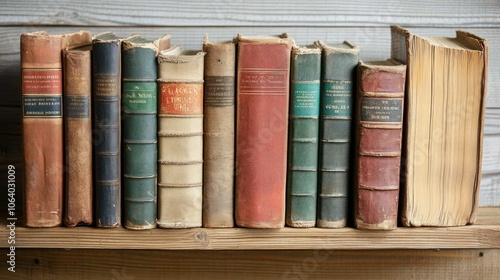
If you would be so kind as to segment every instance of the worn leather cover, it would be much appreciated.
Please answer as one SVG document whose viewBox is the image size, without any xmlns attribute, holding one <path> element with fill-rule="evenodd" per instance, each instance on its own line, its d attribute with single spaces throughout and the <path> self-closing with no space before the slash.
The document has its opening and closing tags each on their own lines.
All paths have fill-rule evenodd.
<svg viewBox="0 0 500 280">
<path fill-rule="evenodd" d="M 124 40 L 122 45 L 122 154 L 124 203 L 123 208 L 124 226 L 131 229 L 147 229 L 156 227 L 157 207 L 157 105 L 158 101 L 157 94 L 157 61 L 156 57 L 160 47 L 169 47 L 171 36 L 167 35 L 153 42 L 146 40 L 139 36 Z M 167 40 L 168 44 L 160 43 Z"/>
<path fill-rule="evenodd" d="M 406 66 L 394 60 L 380 61 L 364 63 L 360 61 L 358 67 L 358 86 L 356 99 L 355 154 L 354 215 L 356 227 L 360 229 L 385 230 L 391 230 L 397 228 L 397 219 L 400 176 L 401 144 L 406 70 Z"/>
<path fill-rule="evenodd" d="M 23 116 L 22 121 L 23 128 L 24 178 L 24 224 L 29 227 L 51 227 L 62 224 L 63 202 L 63 109 L 62 93 L 63 89 L 62 78 L 62 49 L 71 46 L 84 45 L 90 41 L 90 32 L 84 31 L 61 35 L 50 35 L 45 32 L 23 33 L 20 38 L 21 45 L 22 95 Z"/>
<path fill-rule="evenodd" d="M 93 42 L 92 66 L 93 72 L 93 110 L 94 130 L 95 194 L 96 227 L 118 227 L 121 223 L 121 159 L 120 146 L 121 142 L 120 109 L 121 85 L 121 39 L 116 38 L 113 34 L 104 34 L 94 37 Z"/>
<path fill-rule="evenodd" d="M 202 194 L 203 172 L 203 92 L 204 52 L 192 51 L 185 51 L 180 47 L 176 46 L 171 49 L 163 51 L 158 55 L 159 79 L 159 96 L 158 161 L 159 165 L 158 178 L 158 226 L 164 228 L 189 228 L 202 226 Z"/>
<path fill-rule="evenodd" d="M 236 179 L 235 219 L 238 226 L 256 228 L 282 228 L 285 223 L 285 206 L 287 151 L 289 84 L 290 60 L 292 41 L 288 36 L 274 37 L 245 37 L 238 34 L 237 90 Z"/>
<path fill-rule="evenodd" d="M 320 120 L 320 134 L 319 157 L 320 172 L 319 177 L 319 193 L 317 226 L 330 228 L 346 226 L 348 217 L 348 209 L 351 161 L 351 145 L 352 123 L 355 87 L 355 80 L 359 49 L 355 46 L 347 42 L 329 45 L 318 41 L 323 50 L 322 61 L 322 78 Z"/>
<path fill-rule="evenodd" d="M 63 51 L 64 100 L 65 156 L 65 204 L 64 223 L 66 226 L 89 225 L 93 223 L 93 194 L 92 147 L 91 92 L 92 94 L 91 77 L 91 45 L 79 48 L 67 49 Z"/>
<path fill-rule="evenodd" d="M 221 42 L 211 43 L 207 35 L 204 40 L 203 49 L 206 54 L 205 58 L 204 87 L 204 163 L 203 220 L 203 227 L 234 227 L 234 157 L 235 125 L 234 121 L 235 113 L 235 73 L 236 47 L 233 42 Z"/>
<path fill-rule="evenodd" d="M 304 47 L 293 46 L 292 50 L 291 69 L 291 85 L 290 108 L 288 162 L 286 222 L 288 226 L 297 227 L 314 227 L 316 223 L 317 195 L 318 155 L 318 141 L 319 119 L 321 61 L 321 49 L 316 46 Z"/>
</svg>

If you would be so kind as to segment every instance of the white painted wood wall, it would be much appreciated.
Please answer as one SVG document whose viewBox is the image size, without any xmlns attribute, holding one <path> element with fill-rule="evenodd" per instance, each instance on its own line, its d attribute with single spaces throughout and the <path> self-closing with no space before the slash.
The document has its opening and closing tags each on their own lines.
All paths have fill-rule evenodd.
<svg viewBox="0 0 500 280">
<path fill-rule="evenodd" d="M 76 1 L 4 0 L 0 5 L 0 79 L 1 87 L 0 110 L 0 166 L 21 162 L 19 35 L 24 32 L 43 30 L 56 33 L 86 29 L 96 33 L 104 31 L 113 31 L 118 35 L 124 36 L 133 33 L 142 33 L 145 37 L 153 38 L 163 34 L 172 34 L 174 43 L 193 49 L 201 49 L 203 34 L 209 34 L 213 40 L 229 40 L 239 32 L 247 35 L 288 33 L 300 44 L 309 44 L 318 39 L 328 42 L 351 41 L 360 47 L 360 57 L 365 60 L 384 59 L 390 56 L 390 39 L 389 26 L 395 24 L 411 28 L 413 32 L 422 35 L 454 36 L 454 30 L 463 29 L 487 38 L 490 44 L 490 61 L 484 146 L 480 205 L 500 205 L 500 10 L 500 0 L 469 1 L 465 0 L 377 1 L 319 1 L 315 0 L 285 1 L 244 0 L 178 1 L 96 1 Z"/>
</svg>

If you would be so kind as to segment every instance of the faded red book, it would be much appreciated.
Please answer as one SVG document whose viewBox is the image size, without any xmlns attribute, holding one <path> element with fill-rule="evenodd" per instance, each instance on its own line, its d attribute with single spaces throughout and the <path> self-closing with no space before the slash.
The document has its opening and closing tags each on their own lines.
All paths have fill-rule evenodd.
<svg viewBox="0 0 500 280">
<path fill-rule="evenodd" d="M 62 223 L 63 201 L 63 109 L 62 93 L 63 89 L 62 60 L 62 49 L 73 46 L 86 45 L 91 41 L 90 32 L 84 31 L 61 35 L 51 35 L 43 31 L 22 34 L 20 39 L 21 45 L 22 95 L 23 117 L 22 121 L 23 129 L 23 144 L 25 172 L 24 185 L 24 222 L 27 227 L 48 227 L 57 226 Z"/>
<path fill-rule="evenodd" d="M 245 37 L 238 34 L 237 96 L 236 139 L 236 183 L 235 216 L 237 225 L 241 227 L 262 228 L 280 228 L 284 226 L 285 220 L 285 184 L 286 178 L 289 87 L 290 60 L 292 40 L 284 33 L 282 36 L 256 37 Z"/>
<path fill-rule="evenodd" d="M 356 124 L 355 135 L 356 139 L 355 166 L 355 226 L 360 229 L 381 230 L 391 230 L 397 227 L 398 200 L 399 194 L 403 112 L 406 66 L 395 60 L 365 62 L 359 60 L 358 69 L 358 90 L 356 100 Z"/>
</svg>

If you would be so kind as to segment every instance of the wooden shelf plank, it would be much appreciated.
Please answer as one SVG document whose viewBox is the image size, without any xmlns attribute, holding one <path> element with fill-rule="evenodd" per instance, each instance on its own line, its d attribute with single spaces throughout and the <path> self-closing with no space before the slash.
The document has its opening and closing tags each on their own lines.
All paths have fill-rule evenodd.
<svg viewBox="0 0 500 280">
<path fill-rule="evenodd" d="M 438 228 L 433 227 L 411 228 L 401 228 L 388 232 L 381 232 L 363 231 L 351 228 L 329 229 L 311 228 L 307 229 L 285 228 L 277 230 L 246 229 L 242 228 L 218 229 L 197 228 L 193 229 L 156 229 L 144 231 L 135 231 L 122 228 L 110 229 L 104 229 L 89 227 L 67 228 L 63 227 L 53 228 L 33 228 L 15 227 L 16 248 L 115 249 L 146 249 L 169 250 L 271 250 L 322 249 L 350 250 L 371 249 L 459 249 L 500 248 L 500 207 L 482 207 L 478 213 L 477 223 L 471 226 Z M 1 225 L 0 236 L 9 236 L 8 227 Z M 6 242 L 0 246 L 6 247 Z"/>
<path fill-rule="evenodd" d="M 288 279 L 385 279 L 497 279 L 500 274 L 498 263 L 500 256 L 500 249 L 408 250 L 315 250 L 251 251 L 186 251 L 164 250 L 100 250 L 88 249 L 74 250 L 52 249 L 17 249 L 16 254 L 16 273 L 10 278 L 21 279 L 99 280 L 104 279 L 215 279 L 219 280 L 228 279 Z"/>
</svg>

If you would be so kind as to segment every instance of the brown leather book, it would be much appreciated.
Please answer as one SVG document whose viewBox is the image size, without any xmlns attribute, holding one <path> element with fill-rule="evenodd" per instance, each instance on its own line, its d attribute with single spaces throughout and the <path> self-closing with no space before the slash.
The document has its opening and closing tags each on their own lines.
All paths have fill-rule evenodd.
<svg viewBox="0 0 500 280">
<path fill-rule="evenodd" d="M 237 225 L 242 227 L 261 228 L 280 228 L 285 226 L 285 205 L 287 153 L 289 85 L 290 62 L 292 39 L 284 34 L 284 36 L 250 37 L 238 36 L 237 94 L 236 139 L 236 199 L 235 216 Z"/>
<path fill-rule="evenodd" d="M 91 82 L 91 45 L 83 47 L 63 50 L 63 68 L 64 88 L 63 92 L 64 104 L 65 169 L 65 204 L 64 223 L 67 226 L 88 225 L 92 224 L 93 220 L 92 201 L 93 203 L 92 156 L 92 130 L 91 107 L 91 95 L 92 91 Z"/>
<path fill-rule="evenodd" d="M 236 48 L 234 42 L 211 43 L 207 35 L 204 40 L 203 49 L 206 53 L 205 60 L 204 83 L 204 179 L 203 202 L 203 227 L 234 227 L 234 134 L 235 128 L 234 121 L 235 109 L 234 105 L 235 85 L 235 70 Z"/>
<path fill-rule="evenodd" d="M 43 31 L 31 33 L 25 33 L 21 35 L 22 102 L 23 110 L 23 139 L 25 175 L 24 182 L 24 224 L 29 227 L 48 227 L 57 226 L 62 223 L 63 203 L 63 107 L 62 94 L 63 88 L 62 77 L 62 49 L 73 46 L 89 44 L 91 37 L 90 32 L 84 31 L 61 35 L 51 35 Z"/>
<path fill-rule="evenodd" d="M 189 228 L 202 226 L 202 195 L 203 173 L 203 90 L 204 52 L 184 50 L 177 45 L 172 48 L 161 52 L 158 56 L 158 71 L 159 75 L 158 84 L 159 99 L 158 146 L 158 226 L 162 228 Z"/>
<path fill-rule="evenodd" d="M 406 66 L 395 60 L 373 61 L 367 62 L 359 61 L 358 68 L 358 87 L 356 99 L 355 154 L 355 205 L 355 226 L 360 229 L 383 230 L 391 230 L 397 227 L 398 202 L 400 178 L 400 169 L 405 81 L 406 73 Z"/>
</svg>

